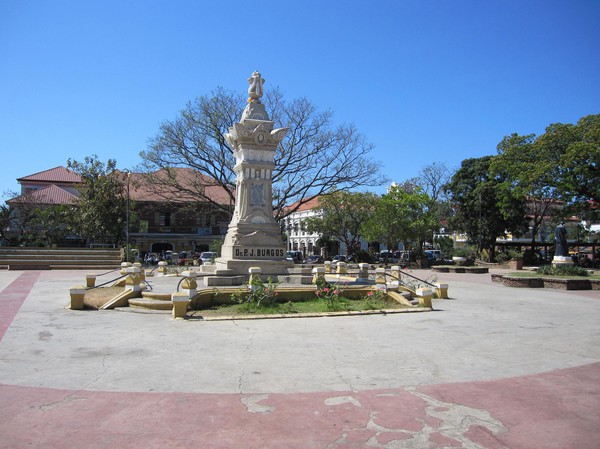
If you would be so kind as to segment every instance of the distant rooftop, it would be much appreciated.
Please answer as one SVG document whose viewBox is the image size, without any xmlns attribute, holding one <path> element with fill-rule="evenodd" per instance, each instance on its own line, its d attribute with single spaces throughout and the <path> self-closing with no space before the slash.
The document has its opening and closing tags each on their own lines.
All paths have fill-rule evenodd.
<svg viewBox="0 0 600 449">
<path fill-rule="evenodd" d="M 34 204 L 54 205 L 67 204 L 75 204 L 78 200 L 77 196 L 62 188 L 53 184 L 46 187 L 35 190 L 25 195 L 21 195 L 6 202 L 9 203 L 17 203 L 20 201 L 25 201 Z"/>
<path fill-rule="evenodd" d="M 35 182 L 58 183 L 81 183 L 82 181 L 80 176 L 76 173 L 62 166 L 60 166 L 43 171 L 17 179 L 18 183 L 27 182 Z"/>
<path fill-rule="evenodd" d="M 316 209 L 320 207 L 319 200 L 320 202 L 320 198 L 319 196 L 315 196 L 299 206 L 296 210 L 296 212 L 306 211 L 309 210 Z M 287 209 L 289 209 L 294 210 L 298 204 L 300 202 L 296 202 L 286 208 Z"/>
</svg>

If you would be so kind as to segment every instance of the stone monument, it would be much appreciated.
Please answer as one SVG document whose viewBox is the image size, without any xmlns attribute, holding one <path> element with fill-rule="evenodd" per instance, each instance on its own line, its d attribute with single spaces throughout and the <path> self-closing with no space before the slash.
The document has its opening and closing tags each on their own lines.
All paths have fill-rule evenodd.
<svg viewBox="0 0 600 449">
<path fill-rule="evenodd" d="M 260 100 L 263 95 L 264 80 L 256 70 L 249 79 L 248 103 L 243 112 L 240 121 L 234 124 L 224 136 L 226 140 L 233 149 L 236 162 L 234 169 L 236 176 L 236 196 L 234 212 L 222 247 L 221 256 L 216 259 L 217 275 L 222 274 L 240 275 L 247 274 L 250 267 L 260 266 L 263 274 L 285 274 L 294 263 L 286 260 L 286 248 L 281 236 L 280 226 L 273 217 L 272 200 L 272 174 L 275 167 L 274 160 L 276 148 L 287 132 L 288 128 L 273 129 L 274 125 Z"/>
</svg>

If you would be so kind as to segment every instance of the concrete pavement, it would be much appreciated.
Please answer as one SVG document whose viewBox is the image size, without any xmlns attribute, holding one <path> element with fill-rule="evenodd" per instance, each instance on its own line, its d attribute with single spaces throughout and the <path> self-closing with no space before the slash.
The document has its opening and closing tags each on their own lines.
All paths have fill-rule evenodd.
<svg viewBox="0 0 600 449">
<path fill-rule="evenodd" d="M 0 448 L 124 447 L 289 448 L 351 448 L 362 447 L 409 448 L 595 448 L 600 446 L 596 428 L 600 422 L 600 293 L 508 288 L 491 283 L 489 275 L 437 273 L 437 280 L 450 283 L 450 300 L 434 300 L 435 312 L 428 313 L 276 320 L 213 322 L 172 320 L 168 314 L 148 314 L 111 311 L 72 311 L 67 308 L 69 287 L 84 282 L 84 271 L 51 271 L 43 272 L 0 272 Z M 420 277 L 432 277 L 428 271 L 415 273 Z"/>
</svg>

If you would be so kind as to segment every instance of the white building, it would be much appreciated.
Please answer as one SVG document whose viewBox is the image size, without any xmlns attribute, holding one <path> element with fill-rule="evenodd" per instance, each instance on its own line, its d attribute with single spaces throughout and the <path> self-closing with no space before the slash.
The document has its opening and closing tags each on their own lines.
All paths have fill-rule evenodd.
<svg viewBox="0 0 600 449">
<path fill-rule="evenodd" d="M 287 249 L 290 251 L 302 251 L 305 256 L 316 254 L 320 254 L 320 247 L 317 243 L 322 235 L 315 233 L 309 234 L 304 223 L 307 218 L 321 217 L 324 211 L 318 208 L 318 198 L 313 198 L 299 207 L 296 211 L 284 218 L 281 223 L 287 238 Z"/>
<path fill-rule="evenodd" d="M 302 251 L 305 257 L 312 255 L 321 255 L 326 258 L 331 257 L 338 254 L 347 256 L 348 252 L 344 242 L 337 240 L 329 242 L 329 247 L 324 254 L 325 248 L 322 248 L 321 234 L 308 232 L 305 225 L 305 220 L 309 218 L 322 217 L 324 211 L 319 208 L 319 199 L 316 197 L 302 205 L 294 212 L 281 221 L 282 226 L 287 238 L 287 245 L 288 251 Z M 368 251 L 368 243 L 364 239 L 360 239 L 360 249 Z"/>
</svg>

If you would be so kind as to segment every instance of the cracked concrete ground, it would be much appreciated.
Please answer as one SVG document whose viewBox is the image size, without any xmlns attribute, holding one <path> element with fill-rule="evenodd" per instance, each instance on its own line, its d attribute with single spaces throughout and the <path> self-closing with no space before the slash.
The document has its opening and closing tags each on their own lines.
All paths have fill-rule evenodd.
<svg viewBox="0 0 600 449">
<path fill-rule="evenodd" d="M 512 289 L 491 283 L 489 275 L 437 274 L 439 281 L 450 283 L 450 300 L 435 300 L 432 313 L 276 320 L 213 322 L 171 320 L 169 314 L 147 314 L 110 311 L 72 311 L 67 308 L 69 287 L 83 282 L 85 271 L 62 272 L 0 272 L 0 448 L 126 447 L 285 448 L 528 448 L 600 447 L 596 429 L 600 421 L 600 330 L 597 325 L 600 314 L 600 292 Z"/>
</svg>

